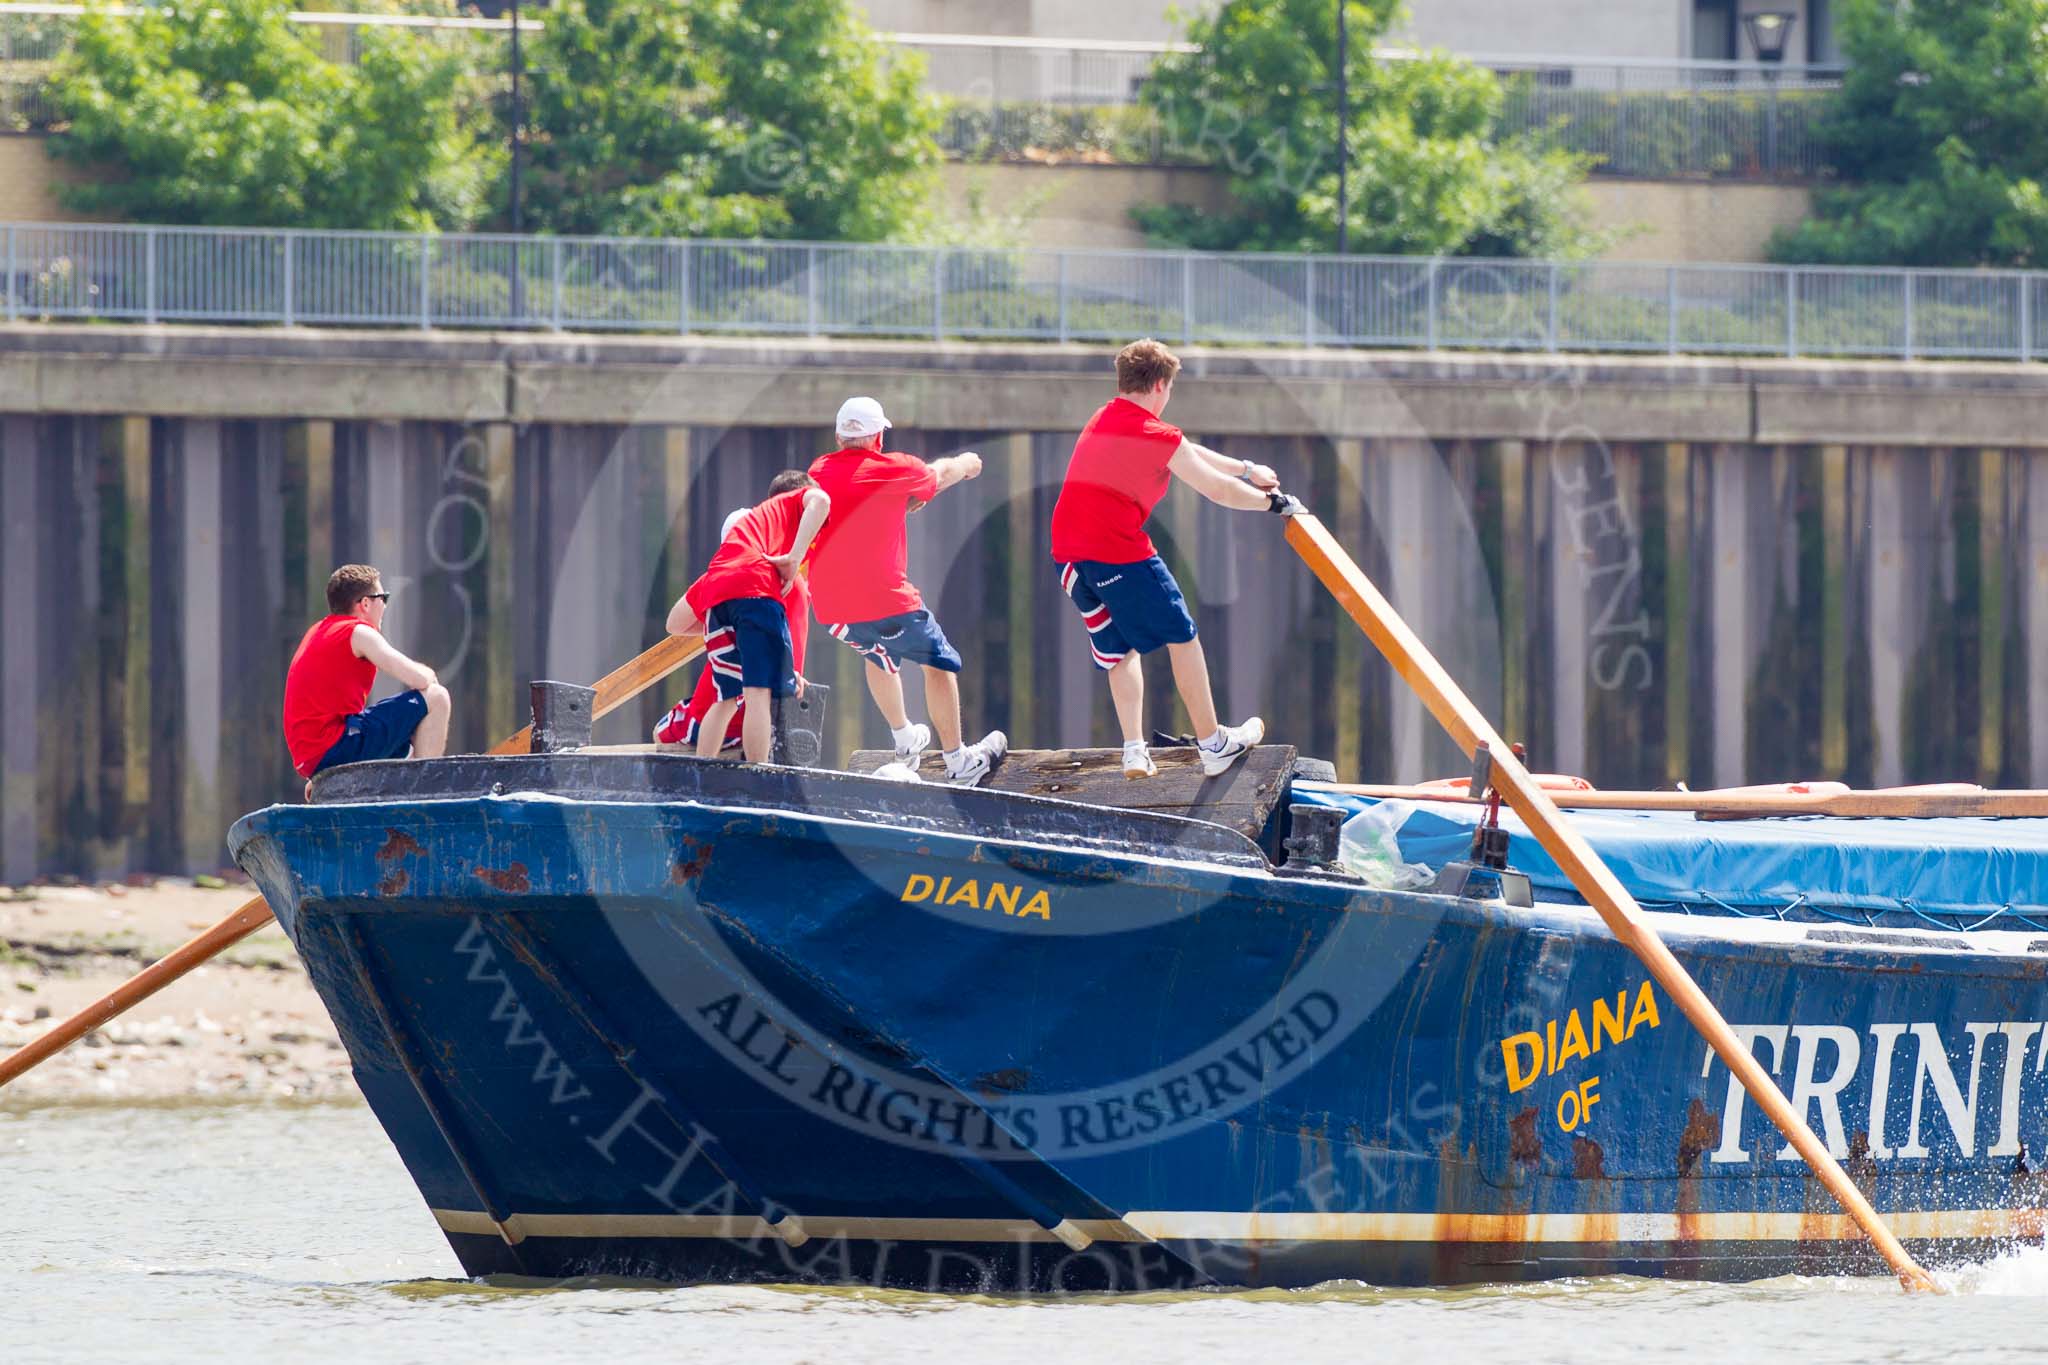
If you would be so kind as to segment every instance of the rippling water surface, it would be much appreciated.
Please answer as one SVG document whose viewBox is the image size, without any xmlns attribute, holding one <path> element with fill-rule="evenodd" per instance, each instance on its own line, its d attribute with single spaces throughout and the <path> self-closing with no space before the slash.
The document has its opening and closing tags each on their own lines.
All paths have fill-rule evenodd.
<svg viewBox="0 0 2048 1365">
<path fill-rule="evenodd" d="M 1528 1361 L 2018 1359 L 2048 1355 L 2042 1300 L 2048 1293 L 2048 1253 L 2035 1247 L 1944 1277 L 1954 1297 L 1908 1299 L 1887 1281 L 1786 1279 L 1745 1286 L 1686 1285 L 1626 1279 L 1459 1291 L 1392 1291 L 1341 1283 L 1303 1291 L 1215 1292 L 1025 1301 L 890 1292 L 752 1288 L 530 1287 L 467 1282 L 370 1113 L 360 1106 L 297 1107 L 234 1106 L 64 1108 L 0 1113 L 0 1359 L 12 1365 L 43 1361 L 277 1358 L 291 1361 L 662 1358 L 732 1361 L 967 1361 L 969 1365 L 1097 1359 L 1373 1360 L 1381 1357 Z"/>
</svg>

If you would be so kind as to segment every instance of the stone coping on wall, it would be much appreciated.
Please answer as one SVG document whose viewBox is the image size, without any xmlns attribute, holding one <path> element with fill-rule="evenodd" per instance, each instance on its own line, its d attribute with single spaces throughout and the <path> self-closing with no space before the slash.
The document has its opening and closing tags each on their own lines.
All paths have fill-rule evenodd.
<svg viewBox="0 0 2048 1365">
<path fill-rule="evenodd" d="M 492 332 L 22 323 L 0 326 L 0 412 L 241 418 L 826 427 L 846 395 L 873 393 L 899 426 L 1000 431 L 1073 430 L 1108 396 L 1111 345 Z M 2048 367 L 2040 364 L 1188 347 L 1171 417 L 1189 430 L 1212 434 L 1491 439 L 2034 446 L 2048 443 Z"/>
</svg>

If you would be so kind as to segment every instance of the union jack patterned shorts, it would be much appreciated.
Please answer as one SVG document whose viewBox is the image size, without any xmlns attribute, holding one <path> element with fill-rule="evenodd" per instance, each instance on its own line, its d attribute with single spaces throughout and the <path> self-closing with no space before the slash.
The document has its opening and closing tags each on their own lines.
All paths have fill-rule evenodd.
<svg viewBox="0 0 2048 1365">
<path fill-rule="evenodd" d="M 794 696 L 795 689 L 792 647 L 785 610 L 780 602 L 766 597 L 728 600 L 712 608 L 706 619 L 705 650 L 719 697 L 726 699 L 739 698 L 746 687 L 766 688 L 773 696 Z"/>
<path fill-rule="evenodd" d="M 921 608 L 872 621 L 827 626 L 828 632 L 886 673 L 896 674 L 903 663 L 914 663 L 953 673 L 961 672 L 963 661 L 927 609 Z"/>
<path fill-rule="evenodd" d="M 1146 560 L 1123 564 L 1079 561 L 1059 565 L 1059 583 L 1080 613 L 1088 633 L 1092 658 L 1097 667 L 1108 671 L 1134 651 L 1142 655 L 1170 644 L 1191 642 L 1198 632 L 1175 579 L 1157 555 Z"/>
</svg>

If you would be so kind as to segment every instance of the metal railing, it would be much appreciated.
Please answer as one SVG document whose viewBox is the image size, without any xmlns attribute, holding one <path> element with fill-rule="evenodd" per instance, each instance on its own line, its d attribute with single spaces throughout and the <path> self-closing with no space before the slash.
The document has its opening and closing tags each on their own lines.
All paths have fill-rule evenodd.
<svg viewBox="0 0 2048 1365">
<path fill-rule="evenodd" d="M 1533 134 L 1546 144 L 1596 156 L 1598 173 L 1641 177 L 1712 176 L 1807 180 L 1826 169 L 1816 124 L 1830 92 L 1840 87 L 1843 69 L 1724 61 L 1619 61 L 1571 56 L 1479 54 L 1467 58 L 1501 75 L 1506 91 L 1500 126 L 1505 135 Z M 1203 163 L 1215 155 L 1192 134 L 1211 125 L 1197 110 L 1185 117 L 1140 101 L 1153 68 L 1163 55 L 1196 51 L 1185 45 L 1128 43 L 1058 44 L 1019 39 L 971 39 L 896 33 L 898 47 L 925 55 L 928 88 L 945 102 L 941 144 L 952 155 L 973 159 L 1068 159 Z M 1383 48 L 1374 55 L 1384 62 L 1415 60 L 1413 49 Z"/>
<path fill-rule="evenodd" d="M 1529 57 L 1481 55 L 1470 58 L 1502 76 L 1506 95 L 1500 124 L 1506 133 L 1533 133 L 1547 144 L 1596 156 L 1598 173 L 1649 178 L 1699 176 L 1781 180 L 1817 178 L 1827 167 L 1817 128 L 1831 94 L 1841 86 L 1844 70 L 1841 66 L 1792 66 L 1728 61 L 1604 62 L 1571 56 Z"/>
<path fill-rule="evenodd" d="M 1066 341 L 1158 336 L 1178 341 L 1238 344 L 1899 357 L 2041 358 L 2048 273 L 1065 250 L 1034 250 L 709 240 L 648 240 L 75 225 L 17 224 L 0 227 L 0 317 L 300 325 L 526 328 Z"/>
</svg>

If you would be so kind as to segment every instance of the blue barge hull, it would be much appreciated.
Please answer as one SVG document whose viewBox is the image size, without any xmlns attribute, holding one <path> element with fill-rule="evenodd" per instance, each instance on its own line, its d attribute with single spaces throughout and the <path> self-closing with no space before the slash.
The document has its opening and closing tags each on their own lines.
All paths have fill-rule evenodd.
<svg viewBox="0 0 2048 1365">
<path fill-rule="evenodd" d="M 1320 1283 L 1436 1284 L 1614 1273 L 1734 1279 L 1789 1273 L 1882 1273 L 1882 1263 L 1638 964 L 1586 909 L 1363 890 L 1354 880 L 1275 867 L 1259 844 L 1215 824 L 1038 799 L 639 753 L 372 764 L 338 771 L 319 801 L 246 816 L 230 839 L 302 953 L 374 1109 L 469 1273 L 820 1282 L 1028 1291 Z M 1946 933 L 1659 914 L 1658 929 L 1918 1258 L 1940 1265 L 2042 1238 L 2048 1109 L 2048 940 L 2019 932 Z"/>
</svg>

